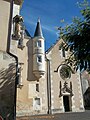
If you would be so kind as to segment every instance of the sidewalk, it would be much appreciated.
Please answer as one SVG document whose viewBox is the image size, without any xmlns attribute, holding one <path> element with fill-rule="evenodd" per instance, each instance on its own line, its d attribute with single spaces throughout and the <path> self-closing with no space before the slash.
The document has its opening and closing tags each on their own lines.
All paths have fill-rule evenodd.
<svg viewBox="0 0 90 120">
<path fill-rule="evenodd" d="M 16 119 L 18 120 L 90 120 L 90 110 L 83 112 L 79 113 L 81 112 L 77 113 L 78 112 L 74 113 L 60 113 L 52 115 L 36 115 L 28 117 L 24 117 Z"/>
</svg>

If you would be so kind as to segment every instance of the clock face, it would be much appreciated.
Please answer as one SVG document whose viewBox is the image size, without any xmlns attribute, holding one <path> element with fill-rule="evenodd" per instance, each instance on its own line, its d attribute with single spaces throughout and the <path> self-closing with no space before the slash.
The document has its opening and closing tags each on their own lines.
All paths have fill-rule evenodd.
<svg viewBox="0 0 90 120">
<path fill-rule="evenodd" d="M 62 65 L 59 72 L 60 72 L 60 75 L 63 80 L 67 80 L 71 77 L 71 73 L 70 68 L 66 65 Z"/>
</svg>

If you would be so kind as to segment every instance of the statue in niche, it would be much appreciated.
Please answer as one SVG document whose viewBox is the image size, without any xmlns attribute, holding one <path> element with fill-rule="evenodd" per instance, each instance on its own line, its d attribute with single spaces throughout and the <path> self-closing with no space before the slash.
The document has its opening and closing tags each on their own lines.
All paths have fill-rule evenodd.
<svg viewBox="0 0 90 120">
<path fill-rule="evenodd" d="M 23 43 L 24 37 L 25 26 L 23 24 L 23 20 L 22 16 L 18 15 L 16 15 L 13 19 L 13 30 L 14 32 L 13 37 L 18 40 L 18 49 L 19 47 L 22 51 L 24 47 Z"/>
<path fill-rule="evenodd" d="M 23 23 L 23 17 L 19 15 L 17 15 L 13 18 L 14 28 L 14 37 L 18 39 L 21 39 L 22 35 L 22 28 L 21 24 Z"/>
</svg>

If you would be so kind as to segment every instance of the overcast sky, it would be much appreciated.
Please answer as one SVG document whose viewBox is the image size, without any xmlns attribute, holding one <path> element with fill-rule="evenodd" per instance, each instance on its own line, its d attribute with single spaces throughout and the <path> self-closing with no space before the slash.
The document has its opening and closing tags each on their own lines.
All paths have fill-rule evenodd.
<svg viewBox="0 0 90 120">
<path fill-rule="evenodd" d="M 72 22 L 72 18 L 75 16 L 79 16 L 81 15 L 80 13 L 80 9 L 77 4 L 78 1 L 84 1 L 82 0 L 24 0 L 24 1 L 21 11 L 21 15 L 23 16 L 25 25 L 28 31 L 32 37 L 33 37 L 35 30 L 36 25 L 38 17 L 40 18 L 42 27 L 43 35 L 45 39 L 46 49 L 48 49 L 58 38 L 58 32 L 56 28 L 57 27 L 65 25 L 60 22 L 63 18 L 65 22 L 66 23 L 70 24 Z M 90 0 L 88 0 L 89 1 L 90 3 Z"/>
</svg>

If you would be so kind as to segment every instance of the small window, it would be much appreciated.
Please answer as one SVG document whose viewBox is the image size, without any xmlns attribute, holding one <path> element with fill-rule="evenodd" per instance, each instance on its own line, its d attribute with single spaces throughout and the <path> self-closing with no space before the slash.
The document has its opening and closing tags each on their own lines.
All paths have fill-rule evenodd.
<svg viewBox="0 0 90 120">
<path fill-rule="evenodd" d="M 36 91 L 39 92 L 39 84 L 37 82 L 36 87 Z"/>
<path fill-rule="evenodd" d="M 35 98 L 35 105 L 40 105 L 40 98 Z"/>
<path fill-rule="evenodd" d="M 41 102 L 40 98 L 34 98 L 33 105 L 34 110 L 38 111 L 41 110 Z"/>
<path fill-rule="evenodd" d="M 38 56 L 37 58 L 37 62 L 42 62 L 42 56 Z"/>
<path fill-rule="evenodd" d="M 37 46 L 40 47 L 41 47 L 41 41 L 37 41 Z"/>
<path fill-rule="evenodd" d="M 41 41 L 39 40 L 40 41 L 35 41 L 35 47 L 41 47 Z"/>
<path fill-rule="evenodd" d="M 62 56 L 65 57 L 65 50 L 66 49 L 62 48 Z"/>
</svg>

